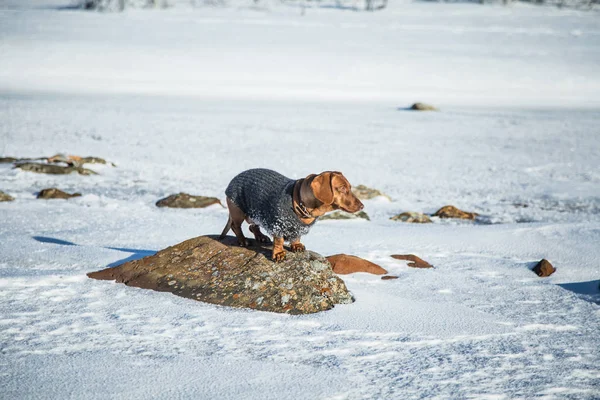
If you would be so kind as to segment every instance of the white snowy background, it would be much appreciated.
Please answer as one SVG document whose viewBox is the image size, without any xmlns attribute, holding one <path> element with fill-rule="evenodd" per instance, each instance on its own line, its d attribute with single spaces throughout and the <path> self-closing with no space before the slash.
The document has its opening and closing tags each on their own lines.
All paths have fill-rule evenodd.
<svg viewBox="0 0 600 400">
<path fill-rule="evenodd" d="M 0 399 L 122 398 L 273 399 L 545 398 L 600 399 L 600 17 L 598 12 L 527 6 L 393 2 L 384 10 L 372 13 L 321 7 L 312 2 L 307 9 L 273 2 L 230 1 L 225 7 L 190 7 L 183 4 L 167 9 L 129 9 L 122 13 L 83 12 L 60 0 L 0 0 L 0 156 L 49 156 L 59 152 L 104 157 L 119 167 L 90 165 L 100 176 L 52 176 L 14 170 L 10 164 L 0 164 L 0 188 L 17 199 L 0 205 Z M 267 166 L 295 179 L 325 170 L 341 170 L 353 185 L 364 184 L 384 191 L 393 198 L 364 201 L 371 221 L 321 221 L 302 242 L 324 256 L 344 252 L 376 262 L 400 278 L 388 282 L 367 273 L 343 277 L 357 301 L 317 315 L 293 316 L 224 308 L 156 292 L 88 279 L 86 273 L 150 254 L 194 236 L 221 232 L 228 212 L 219 206 L 198 210 L 158 209 L 155 200 L 179 191 L 222 198 L 228 181 L 243 169 Z M 483 216 L 477 223 L 438 220 L 424 226 L 394 222 L 388 218 L 402 211 L 432 212 L 448 203 Z M 84 194 L 70 200 L 35 200 L 35 193 L 48 186 Z M 414 270 L 389 255 L 413 253 L 434 264 L 435 270 Z M 543 257 L 558 269 L 550 278 L 539 278 L 529 270 Z M 417 100 L 438 105 L 440 113 L 416 113 L 402 110 Z"/>
</svg>

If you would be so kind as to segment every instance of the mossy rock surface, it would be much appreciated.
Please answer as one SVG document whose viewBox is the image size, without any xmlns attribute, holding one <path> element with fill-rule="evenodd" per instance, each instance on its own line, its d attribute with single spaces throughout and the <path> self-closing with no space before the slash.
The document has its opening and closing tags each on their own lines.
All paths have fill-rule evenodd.
<svg viewBox="0 0 600 400">
<path fill-rule="evenodd" d="M 82 167 L 70 166 L 63 166 L 50 164 L 38 163 L 20 163 L 14 167 L 22 170 L 36 173 L 55 174 L 55 175 L 77 173 L 81 175 L 97 175 L 97 173 L 91 170 Z"/>
<path fill-rule="evenodd" d="M 252 246 L 247 248 L 239 247 L 236 238 L 229 236 L 219 241 L 216 236 L 199 236 L 160 251 L 154 255 L 88 274 L 91 279 L 112 280 L 131 286 L 169 292 L 184 297 L 204 302 L 226 306 L 292 314 L 307 314 L 332 309 L 334 305 L 354 302 L 353 298 L 342 280 L 335 275 L 328 261 L 318 254 L 308 251 L 297 253 L 288 252 L 284 261 L 275 263 L 270 259 L 272 247 L 251 241 Z"/>
<path fill-rule="evenodd" d="M 181 192 L 181 193 L 171 195 L 156 202 L 156 207 L 181 208 L 204 208 L 214 204 L 218 204 L 222 206 L 220 200 L 214 197 L 196 196 Z"/>
<path fill-rule="evenodd" d="M 75 197 L 80 197 L 82 193 L 76 193 L 70 194 L 59 189 L 55 188 L 48 188 L 40 191 L 37 196 L 38 199 L 67 199 Z"/>
</svg>

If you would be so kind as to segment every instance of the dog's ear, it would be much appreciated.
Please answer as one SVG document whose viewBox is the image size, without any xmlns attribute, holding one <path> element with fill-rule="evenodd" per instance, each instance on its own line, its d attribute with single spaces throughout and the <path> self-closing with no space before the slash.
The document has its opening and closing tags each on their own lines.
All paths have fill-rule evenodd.
<svg viewBox="0 0 600 400">
<path fill-rule="evenodd" d="M 334 195 L 332 185 L 332 181 L 333 173 L 328 171 L 315 176 L 312 180 L 310 185 L 314 195 L 316 199 L 320 201 L 324 204 L 328 205 L 332 204 L 334 199 Z"/>
</svg>

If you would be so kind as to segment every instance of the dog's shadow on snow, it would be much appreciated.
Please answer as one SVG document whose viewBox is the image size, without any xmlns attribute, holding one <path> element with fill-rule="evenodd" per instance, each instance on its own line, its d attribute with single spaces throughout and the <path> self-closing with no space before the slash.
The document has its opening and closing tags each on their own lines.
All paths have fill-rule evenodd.
<svg viewBox="0 0 600 400">
<path fill-rule="evenodd" d="M 102 246 L 101 248 L 119 251 L 126 253 L 131 253 L 128 257 L 121 259 L 107 265 L 106 268 L 112 268 L 127 262 L 137 260 L 149 256 L 156 254 L 157 251 L 151 250 L 136 249 L 113 247 L 108 247 Z M 59 239 L 49 237 L 39 236 L 33 236 L 32 238 L 37 241 L 43 243 L 47 243 L 65 246 L 81 246 L 75 243 Z"/>
</svg>

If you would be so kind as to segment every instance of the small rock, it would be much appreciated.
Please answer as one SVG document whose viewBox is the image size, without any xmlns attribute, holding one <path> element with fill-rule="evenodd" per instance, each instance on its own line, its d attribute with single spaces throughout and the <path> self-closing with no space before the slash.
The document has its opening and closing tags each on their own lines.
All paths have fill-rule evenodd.
<svg viewBox="0 0 600 400">
<path fill-rule="evenodd" d="M 0 163 L 13 163 L 17 161 L 18 161 L 18 159 L 13 157 L 0 157 Z"/>
<path fill-rule="evenodd" d="M 70 194 L 60 190 L 56 188 L 47 188 L 49 189 L 44 189 L 39 192 L 37 196 L 38 199 L 67 199 L 75 197 L 80 197 L 81 195 L 80 193 L 76 193 Z"/>
<path fill-rule="evenodd" d="M 548 260 L 544 259 L 540 260 L 537 264 L 532 270 L 534 272 L 540 277 L 547 277 L 553 274 L 556 270 Z"/>
<path fill-rule="evenodd" d="M 404 212 L 390 218 L 392 220 L 396 221 L 400 221 L 410 223 L 432 223 L 431 219 L 426 215 L 421 213 L 415 212 Z"/>
<path fill-rule="evenodd" d="M 367 187 L 363 185 L 359 185 L 352 188 L 353 193 L 358 199 L 363 200 L 367 200 L 372 199 L 379 196 L 384 197 L 391 201 L 391 199 L 389 196 L 378 190 Z"/>
<path fill-rule="evenodd" d="M 416 103 L 414 103 L 410 108 L 410 110 L 421 111 L 440 111 L 437 108 L 429 104 L 418 102 Z"/>
<path fill-rule="evenodd" d="M 387 275 L 380 278 L 383 280 L 391 280 L 400 278 L 397 276 Z"/>
<path fill-rule="evenodd" d="M 359 219 L 364 219 L 370 221 L 370 219 L 367 213 L 363 211 L 360 211 L 356 213 L 349 213 L 341 210 L 337 210 L 333 212 L 319 217 L 319 220 L 336 220 Z"/>
<path fill-rule="evenodd" d="M 8 194 L 1 191 L 0 192 L 0 202 L 5 202 L 14 201 L 15 199 L 11 196 Z"/>
<path fill-rule="evenodd" d="M 474 220 L 479 214 L 472 212 L 466 212 L 459 209 L 451 205 L 448 205 L 441 208 L 432 215 L 441 218 L 452 218 L 463 219 Z"/>
<path fill-rule="evenodd" d="M 412 254 L 407 254 L 409 255 L 393 255 L 390 257 L 401 260 L 406 260 L 410 261 L 407 265 L 407 266 L 415 268 L 433 268 L 433 266 L 427 262 L 416 256 Z"/>
<path fill-rule="evenodd" d="M 82 175 L 97 175 L 97 173 L 91 170 L 85 168 L 73 166 L 61 166 L 49 164 L 35 163 L 21 163 L 23 164 L 18 164 L 14 167 L 26 171 L 38 173 L 55 174 L 70 174 L 76 172 Z"/>
<path fill-rule="evenodd" d="M 156 202 L 156 206 L 160 207 L 179 208 L 203 208 L 211 205 L 216 204 L 222 205 L 219 199 L 213 197 L 197 196 L 190 195 L 182 192 L 182 193 L 171 195 Z"/>
<path fill-rule="evenodd" d="M 359 272 L 364 272 L 379 275 L 387 274 L 387 271 L 378 265 L 364 259 L 355 256 L 343 254 L 338 254 L 326 257 L 336 274 L 349 274 Z"/>
<path fill-rule="evenodd" d="M 47 158 L 47 162 L 54 163 L 62 162 L 72 166 L 81 166 L 86 163 L 97 164 L 109 164 L 113 166 L 117 166 L 113 163 L 110 163 L 105 160 L 101 158 L 92 156 L 84 157 L 73 155 L 57 154 Z"/>
</svg>

